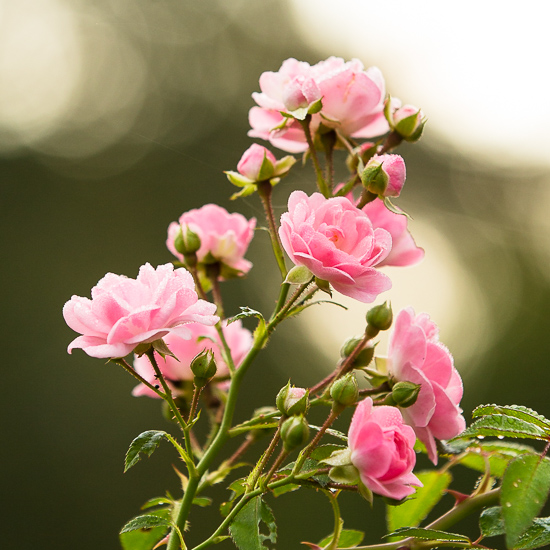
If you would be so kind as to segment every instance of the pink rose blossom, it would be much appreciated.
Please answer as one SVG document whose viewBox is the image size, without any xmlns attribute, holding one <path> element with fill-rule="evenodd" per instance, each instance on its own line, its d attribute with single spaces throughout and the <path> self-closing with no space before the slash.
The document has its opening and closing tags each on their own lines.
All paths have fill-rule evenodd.
<svg viewBox="0 0 550 550">
<path fill-rule="evenodd" d="M 368 215 L 355 207 L 346 197 L 338 197 L 327 199 L 317 192 L 309 197 L 303 191 L 295 191 L 290 195 L 288 205 L 289 211 L 281 216 L 281 224 L 279 232 L 283 247 L 295 265 L 304 265 L 316 276 L 331 283 L 336 291 L 363 302 L 372 302 L 378 294 L 392 287 L 390 278 L 373 268 L 386 258 L 391 248 L 391 236 L 385 229 L 374 229 Z"/>
<path fill-rule="evenodd" d="M 370 178 L 373 181 L 367 182 L 367 188 L 372 192 L 380 196 L 389 197 L 398 197 L 400 194 L 406 179 L 406 170 L 404 160 L 400 155 L 392 154 L 385 154 L 381 155 L 374 155 L 367 163 L 364 174 L 375 173 L 374 179 Z M 381 167 L 380 171 L 376 170 Z"/>
<path fill-rule="evenodd" d="M 406 216 L 394 213 L 389 210 L 380 199 L 376 199 L 363 207 L 363 211 L 369 216 L 374 228 L 382 228 L 389 232 L 392 238 L 392 247 L 390 252 L 386 258 L 378 266 L 408 266 L 415 265 L 423 259 L 424 255 L 424 250 L 417 246 L 412 236 L 407 228 L 408 221 Z"/>
<path fill-rule="evenodd" d="M 416 457 L 414 449 L 416 438 L 413 430 L 403 423 L 403 418 L 398 408 L 387 406 L 373 407 L 373 400 L 368 397 L 357 405 L 356 410 L 352 418 L 348 436 L 348 444 L 351 451 L 351 462 L 358 469 L 362 483 L 374 493 L 394 499 L 400 500 L 412 494 L 415 490 L 411 485 L 422 487 L 422 483 L 412 472 L 416 462 Z"/>
<path fill-rule="evenodd" d="M 306 138 L 298 120 L 286 119 L 280 113 L 308 107 L 320 98 L 322 102 L 321 111 L 312 115 L 311 125 L 312 133 L 315 133 L 321 123 L 326 127 L 333 128 L 343 135 L 350 137 L 373 137 L 387 133 L 389 127 L 383 113 L 385 94 L 385 84 L 381 72 L 375 67 L 364 70 L 363 64 L 357 59 L 347 62 L 340 58 L 331 57 L 312 66 L 291 58 L 284 61 L 278 72 L 264 72 L 260 78 L 261 93 L 254 93 L 253 98 L 259 106 L 250 109 L 249 120 L 252 128 L 249 132 L 249 136 L 269 140 L 274 146 L 289 152 L 304 152 L 307 148 Z"/>
<path fill-rule="evenodd" d="M 273 174 L 276 161 L 275 156 L 266 148 L 257 144 L 253 144 L 242 156 L 237 166 L 237 169 L 239 173 L 253 181 L 257 181 L 260 179 L 268 179 Z M 266 159 L 268 166 L 271 165 L 270 173 L 264 175 L 260 178 L 261 171 Z"/>
<path fill-rule="evenodd" d="M 70 343 L 68 350 L 70 354 L 74 348 L 82 348 L 89 356 L 101 358 L 117 358 L 126 356 L 139 344 L 152 342 L 171 333 L 177 334 L 184 338 L 189 338 L 192 332 L 184 325 L 192 322 L 213 325 L 220 319 L 215 315 L 216 306 L 198 298 L 191 273 L 184 269 L 175 269 L 172 264 L 161 265 L 155 269 L 148 263 L 140 268 L 137 280 L 110 273 L 106 274 L 91 291 L 92 299 L 74 296 L 64 305 L 63 312 L 66 323 L 74 330 L 82 334 Z"/>
<path fill-rule="evenodd" d="M 229 370 L 222 357 L 221 351 L 222 347 L 218 334 L 215 328 L 195 323 L 187 325 L 191 333 L 191 339 L 183 339 L 177 335 L 168 334 L 164 340 L 171 351 L 178 359 L 166 355 L 165 359 L 155 353 L 157 363 L 168 384 L 174 395 L 179 395 L 179 383 L 193 380 L 193 374 L 190 367 L 193 358 L 207 348 L 213 351 L 217 366 L 215 379 L 223 378 L 229 376 Z M 234 363 L 238 367 L 251 347 L 252 343 L 252 336 L 250 331 L 243 327 L 241 321 L 239 320 L 223 327 L 223 332 L 227 343 L 230 349 Z M 134 368 L 143 378 L 152 384 L 157 384 L 154 370 L 148 358 L 143 355 L 134 359 Z M 159 396 L 142 383 L 133 389 L 132 394 L 136 396 L 144 395 L 155 398 Z"/>
<path fill-rule="evenodd" d="M 463 393 L 462 379 L 453 364 L 453 359 L 448 349 L 438 341 L 438 328 L 425 312 L 415 316 L 414 310 L 410 307 L 398 312 L 389 344 L 387 368 L 391 378 L 396 381 L 408 381 L 421 385 L 416 402 L 402 411 L 406 423 L 412 426 L 417 436 L 426 446 L 430 460 L 436 465 L 437 455 L 435 439 L 445 440 L 456 436 L 465 429 L 465 421 L 459 406 Z"/>
<path fill-rule="evenodd" d="M 411 105 L 402 105 L 401 100 L 395 98 L 391 98 L 391 127 L 404 138 L 409 141 L 415 141 L 420 138 L 425 122 L 424 114 L 421 109 Z"/>
<path fill-rule="evenodd" d="M 196 254 L 199 262 L 211 263 L 217 261 L 241 273 L 247 273 L 252 267 L 251 262 L 243 259 L 253 235 L 256 222 L 255 218 L 248 220 L 242 215 L 238 213 L 229 213 L 223 208 L 214 204 L 208 204 L 200 208 L 191 210 L 181 215 L 178 222 L 172 222 L 168 229 L 167 248 L 182 262 L 184 257 L 175 248 L 174 241 L 181 229 L 185 231 L 188 228 L 199 236 L 201 245 Z"/>
</svg>

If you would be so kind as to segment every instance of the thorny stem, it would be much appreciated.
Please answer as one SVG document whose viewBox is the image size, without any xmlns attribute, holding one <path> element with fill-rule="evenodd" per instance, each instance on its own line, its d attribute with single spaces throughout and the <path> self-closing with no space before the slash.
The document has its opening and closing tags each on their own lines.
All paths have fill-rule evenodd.
<svg viewBox="0 0 550 550">
<path fill-rule="evenodd" d="M 301 451 L 292 471 L 293 474 L 298 474 L 306 460 L 317 445 L 327 430 L 332 424 L 340 414 L 341 410 L 332 409 L 328 417 L 311 442 Z"/>
<path fill-rule="evenodd" d="M 188 423 L 190 423 L 194 418 L 198 403 L 198 400 L 200 395 L 203 388 L 195 386 L 189 412 Z"/>
<path fill-rule="evenodd" d="M 384 154 L 390 151 L 399 145 L 400 145 L 403 140 L 402 136 L 396 132 L 392 130 L 387 136 L 382 146 L 378 149 L 377 154 L 380 155 Z"/>
<path fill-rule="evenodd" d="M 336 550 L 338 546 L 339 539 L 341 534 L 343 524 L 341 520 L 341 515 L 339 505 L 337 499 L 339 493 L 332 493 L 331 491 L 323 489 L 323 493 L 329 498 L 333 511 L 334 519 L 334 523 L 333 538 L 330 544 L 326 549 L 329 550 Z"/>
<path fill-rule="evenodd" d="M 272 184 L 268 181 L 260 181 L 257 185 L 258 193 L 261 199 L 269 226 L 269 230 L 273 251 L 283 280 L 285 279 L 288 272 L 286 268 L 284 256 L 280 239 L 278 234 L 277 225 L 275 221 L 271 198 L 272 194 Z"/>
<path fill-rule="evenodd" d="M 279 467 L 285 458 L 288 456 L 289 452 L 283 448 L 274 462 L 266 476 L 265 481 L 264 483 L 267 484 Z"/>
<path fill-rule="evenodd" d="M 225 463 L 226 465 L 231 466 L 254 444 L 255 440 L 253 436 L 249 434 L 229 459 Z"/>
<path fill-rule="evenodd" d="M 157 388 L 146 380 L 140 375 L 126 362 L 124 358 L 114 358 L 116 359 L 111 359 L 111 361 L 121 366 L 129 373 L 141 383 L 148 387 L 148 388 L 154 392 L 161 398 L 165 400 L 166 395 Z"/>
<path fill-rule="evenodd" d="M 277 445 L 280 439 L 280 427 L 282 422 L 282 418 L 276 431 L 268 447 L 262 456 L 259 463 L 256 468 L 256 471 L 249 485 L 250 488 L 253 489 L 263 470 L 269 461 L 273 452 Z"/>
<path fill-rule="evenodd" d="M 303 129 L 309 147 L 309 151 L 314 167 L 317 179 L 317 184 L 320 192 L 328 199 L 331 195 L 329 188 L 323 176 L 323 171 L 322 171 L 313 141 L 310 128 L 311 115 L 307 115 L 305 119 L 299 122 Z"/>
<path fill-rule="evenodd" d="M 330 384 L 331 382 L 347 372 L 360 352 L 372 337 L 366 334 L 365 334 L 362 339 L 353 350 L 340 364 L 334 371 L 318 383 L 310 388 L 309 391 L 310 395 L 316 394 Z"/>
<path fill-rule="evenodd" d="M 294 293 L 290 298 L 282 309 L 271 319 L 266 328 L 269 335 L 273 331 L 278 324 L 283 320 L 285 316 L 299 297 L 306 289 L 313 280 L 313 277 L 311 280 L 299 286 Z"/>
</svg>

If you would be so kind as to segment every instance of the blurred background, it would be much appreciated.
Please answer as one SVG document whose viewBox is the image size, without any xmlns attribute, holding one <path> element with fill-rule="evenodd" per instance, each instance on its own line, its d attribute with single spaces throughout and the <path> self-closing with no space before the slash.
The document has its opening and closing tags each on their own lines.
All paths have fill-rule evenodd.
<svg viewBox="0 0 550 550">
<path fill-rule="evenodd" d="M 3 398 L 2 488 L 4 489 L 4 548 L 25 550 L 77 548 L 80 550 L 119 549 L 117 532 L 142 503 L 169 490 L 179 497 L 178 480 L 169 465 L 176 460 L 168 446 L 122 475 L 123 457 L 132 438 L 147 429 L 170 429 L 159 413 L 159 402 L 131 396 L 133 382 L 125 372 L 77 350 L 71 357 L 65 348 L 75 335 L 64 323 L 60 309 L 72 294 L 88 296 L 91 288 L 108 271 L 135 277 L 140 265 L 173 261 L 164 244 L 167 226 L 183 212 L 212 201 L 265 223 L 257 196 L 231 203 L 228 199 L 234 190 L 221 171 L 234 169 L 242 153 L 252 142 L 246 135 L 251 92 L 259 90 L 258 78 L 266 70 L 276 71 L 288 56 L 314 63 L 331 55 L 361 59 L 366 66 L 378 65 L 386 77 L 388 92 L 422 108 L 430 121 L 419 145 L 401 147 L 399 152 L 407 159 L 408 183 L 399 202 L 414 218 L 410 226 L 427 259 L 417 268 L 387 270 L 395 285 L 387 296 L 396 309 L 411 304 L 417 311 L 428 311 L 441 328 L 441 339 L 453 353 L 465 383 L 464 409 L 466 417 L 479 402 L 523 403 L 549 416 L 550 105 L 545 95 L 549 85 L 546 59 L 550 40 L 544 26 L 550 10 L 543 2 L 523 0 L 521 14 L 510 3 L 465 1 L 452 5 L 433 0 L 413 3 L 369 0 L 0 0 L 0 192 L 2 194 Z M 366 305 L 351 305 L 346 315 L 328 305 L 282 327 L 246 382 L 247 398 L 236 414 L 242 420 L 257 406 L 271 402 L 290 376 L 296 385 L 311 385 L 334 365 L 342 340 L 363 330 Z M 278 292 L 267 233 L 258 231 L 248 256 L 255 266 L 245 283 L 231 280 L 224 286 L 228 312 L 246 305 L 269 313 Z M 316 540 L 327 534 L 320 525 L 331 524 L 330 507 L 322 496 L 307 492 L 291 501 L 303 511 L 297 525 L 295 508 L 289 508 L 291 497 L 281 497 L 273 504 L 281 529 L 278 549 L 298 547 L 292 540 Z M 384 506 L 377 501 L 372 514 L 356 495 L 344 495 L 342 505 L 348 527 L 381 534 Z M 310 165 L 298 170 L 276 188 L 274 198 L 277 214 L 284 212 L 288 194 L 299 185 L 310 193 L 315 188 Z M 218 524 L 217 510 L 199 510 L 190 520 L 205 536 Z"/>
</svg>

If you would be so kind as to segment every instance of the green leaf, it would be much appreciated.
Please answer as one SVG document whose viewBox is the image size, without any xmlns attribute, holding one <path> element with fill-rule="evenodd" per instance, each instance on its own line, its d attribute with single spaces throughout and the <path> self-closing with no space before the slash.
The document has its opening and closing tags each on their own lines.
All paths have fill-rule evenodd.
<svg viewBox="0 0 550 550">
<path fill-rule="evenodd" d="M 195 497 L 193 500 L 193 504 L 197 505 L 201 507 L 206 507 L 212 504 L 212 498 L 206 497 Z"/>
<path fill-rule="evenodd" d="M 315 460 L 320 461 L 328 457 L 335 451 L 343 450 L 347 448 L 346 446 L 331 444 L 325 444 L 327 445 L 322 445 L 315 448 L 311 453 L 310 457 Z"/>
<path fill-rule="evenodd" d="M 486 468 L 486 463 L 485 458 L 489 460 L 490 475 L 494 477 L 502 478 L 507 467 L 510 462 L 517 457 L 526 454 L 531 454 L 535 452 L 534 448 L 530 446 L 511 442 L 503 442 L 490 441 L 486 442 L 478 442 L 474 444 L 465 456 L 460 459 L 460 463 L 465 466 L 478 471 L 484 473 Z"/>
<path fill-rule="evenodd" d="M 493 507 L 487 508 L 480 514 L 479 524 L 480 530 L 483 537 L 491 537 L 501 535 L 505 533 L 504 521 L 502 515 L 502 511 L 500 506 L 495 506 Z"/>
<path fill-rule="evenodd" d="M 537 454 L 521 456 L 512 461 L 506 470 L 502 481 L 501 494 L 502 513 L 506 531 L 506 540 L 508 547 L 514 547 L 521 536 L 529 527 L 546 502 L 550 488 L 550 460 L 541 458 Z"/>
<path fill-rule="evenodd" d="M 228 325 L 237 320 L 252 317 L 256 317 L 265 322 L 263 315 L 261 313 L 246 306 L 241 306 L 240 308 L 241 312 L 238 314 L 226 320 Z"/>
<path fill-rule="evenodd" d="M 142 433 L 133 440 L 126 454 L 124 473 L 138 462 L 141 458 L 140 452 L 150 457 L 158 446 L 162 438 L 168 435 L 165 431 L 150 430 Z"/>
<path fill-rule="evenodd" d="M 394 531 L 383 537 L 384 538 L 392 537 L 396 536 L 405 538 L 410 537 L 429 540 L 446 541 L 453 542 L 470 543 L 469 538 L 463 535 L 436 530 L 416 527 L 405 527 Z"/>
<path fill-rule="evenodd" d="M 499 405 L 482 405 L 477 407 L 472 413 L 473 417 L 492 415 L 502 415 L 517 418 L 536 425 L 546 431 L 550 436 L 550 421 L 535 411 L 526 407 L 517 405 L 497 406 Z"/>
<path fill-rule="evenodd" d="M 276 497 L 286 493 L 295 491 L 301 488 L 301 486 L 296 484 L 289 483 L 289 484 L 278 487 L 270 491 Z"/>
<path fill-rule="evenodd" d="M 155 546 L 167 533 L 167 526 L 160 526 L 151 529 L 143 530 L 137 530 L 120 534 L 119 539 L 123 550 L 152 550 Z"/>
<path fill-rule="evenodd" d="M 343 529 L 341 532 L 338 543 L 338 548 L 352 548 L 359 545 L 362 541 L 364 537 L 364 533 L 362 531 Z M 322 548 L 328 545 L 333 540 L 334 532 L 332 534 L 326 537 L 320 542 L 317 544 Z"/>
<path fill-rule="evenodd" d="M 530 550 L 546 546 L 550 544 L 550 517 L 544 518 L 536 518 L 533 523 L 533 524 L 520 538 L 515 548 L 517 550 Z"/>
<path fill-rule="evenodd" d="M 488 415 L 477 420 L 468 428 L 457 437 L 462 439 L 474 437 L 497 436 L 517 438 L 527 438 L 545 440 L 549 439 L 546 431 L 535 424 L 518 418 L 501 415 Z"/>
<path fill-rule="evenodd" d="M 229 528 L 230 533 L 234 543 L 241 550 L 267 550 L 268 547 L 264 545 L 265 540 L 276 543 L 276 526 L 274 517 L 271 510 L 267 504 L 259 496 L 254 498 L 244 506 L 244 507 L 235 517 Z M 260 532 L 260 523 L 264 523 L 268 530 L 268 535 L 265 535 Z"/>
<path fill-rule="evenodd" d="M 156 498 L 149 499 L 146 503 L 142 505 L 141 509 L 146 509 L 157 506 L 172 505 L 173 505 L 174 501 L 166 497 L 154 497 Z"/>
<path fill-rule="evenodd" d="M 417 476 L 424 486 L 417 488 L 415 494 L 398 506 L 387 506 L 387 516 L 388 530 L 393 531 L 399 528 L 408 526 L 415 527 L 420 524 L 439 501 L 452 480 L 452 477 L 449 472 L 427 471 L 423 472 L 419 472 Z"/>
<path fill-rule="evenodd" d="M 171 520 L 169 511 L 165 511 L 168 513 L 162 513 L 162 510 L 155 513 L 135 517 L 124 525 L 119 534 L 121 534 L 140 529 L 150 529 L 156 527 L 163 526 L 167 527 L 171 525 Z"/>
</svg>

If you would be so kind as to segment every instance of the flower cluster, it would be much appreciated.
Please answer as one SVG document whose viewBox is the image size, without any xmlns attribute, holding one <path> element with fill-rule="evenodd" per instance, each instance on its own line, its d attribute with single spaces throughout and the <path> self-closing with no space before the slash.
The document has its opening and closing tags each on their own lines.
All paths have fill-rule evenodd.
<svg viewBox="0 0 550 550">
<path fill-rule="evenodd" d="M 277 219 L 273 211 L 273 188 L 297 162 L 291 155 L 278 159 L 265 147 L 255 143 L 244 152 L 235 171 L 225 172 L 230 182 L 241 189 L 232 198 L 258 194 L 265 213 L 271 247 L 281 275 L 270 316 L 247 306 L 227 317 L 222 285 L 228 278 L 243 278 L 253 266 L 246 256 L 257 222 L 212 203 L 187 211 L 169 225 L 166 245 L 177 261 L 154 268 L 146 263 L 135 279 L 109 273 L 92 289 L 92 299 L 73 296 L 62 309 L 67 324 L 80 334 L 69 346 L 96 357 L 113 359 L 140 382 L 131 393 L 163 399 L 171 417 L 184 433 L 181 444 L 168 436 L 188 469 L 182 502 L 171 501 L 172 533 L 163 541 L 173 550 L 179 547 L 196 494 L 245 464 L 239 457 L 267 431 L 273 433 L 264 453 L 223 508 L 225 529 L 253 496 L 263 519 L 271 515 L 263 507 L 264 492 L 303 480 L 322 489 L 334 500 L 341 490 L 354 490 L 371 499 L 374 494 L 401 502 L 423 485 L 413 471 L 416 464 L 415 442 L 420 439 L 434 465 L 438 459 L 438 440 L 452 439 L 466 428 L 460 404 L 464 389 L 449 350 L 439 342 L 437 327 L 427 314 L 406 307 L 395 316 L 387 303 L 369 309 L 362 335 L 347 340 L 332 373 L 307 389 L 286 384 L 269 408 L 259 410 L 248 420 L 236 425 L 233 418 L 243 378 L 280 323 L 312 305 L 315 293 L 335 291 L 366 304 L 393 286 L 384 266 L 412 267 L 425 257 L 409 231 L 407 216 L 389 201 L 401 196 L 407 175 L 404 158 L 392 152 L 403 140 L 413 142 L 419 139 L 426 121 L 421 110 L 386 95 L 384 79 L 376 67 L 365 70 L 360 61 L 332 57 L 313 65 L 288 58 L 277 72 L 264 72 L 260 79 L 261 92 L 252 94 L 257 105 L 250 110 L 251 136 L 263 138 L 286 152 L 306 152 L 314 168 L 318 192 L 290 191 L 287 210 Z M 347 407 L 355 407 L 346 446 L 316 449 L 323 437 L 337 434 L 328 428 Z M 135 438 L 127 458 L 127 468 L 139 460 L 140 453 L 151 454 L 165 432 L 149 431 Z M 228 439 L 246 434 L 239 448 L 216 469 L 214 459 Z M 345 148 L 348 177 L 344 183 L 334 182 L 334 155 Z M 312 405 L 328 405 L 331 411 L 323 425 L 311 429 L 309 412 Z M 386 359 L 377 355 L 376 336 L 393 325 Z M 321 482 L 307 469 L 324 468 L 328 464 L 328 481 Z M 301 448 L 295 461 L 281 469 L 290 452 Z M 201 548 L 225 537 L 220 528 Z M 192 430 L 206 416 L 209 430 Z M 370 387 L 361 391 L 358 376 L 366 376 Z M 134 350 L 133 368 L 123 358 Z M 253 333 L 242 324 L 257 322 Z M 336 532 L 329 548 L 339 547 Z M 357 138 L 378 138 L 361 145 Z"/>
</svg>

